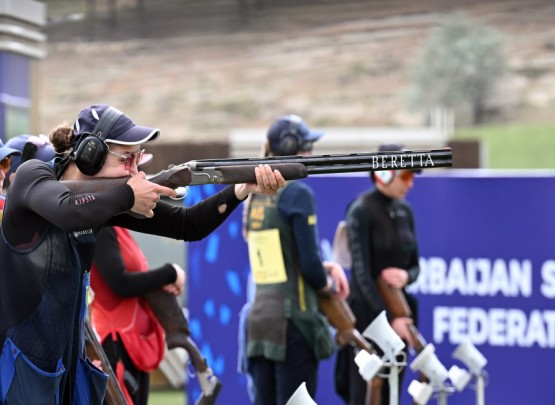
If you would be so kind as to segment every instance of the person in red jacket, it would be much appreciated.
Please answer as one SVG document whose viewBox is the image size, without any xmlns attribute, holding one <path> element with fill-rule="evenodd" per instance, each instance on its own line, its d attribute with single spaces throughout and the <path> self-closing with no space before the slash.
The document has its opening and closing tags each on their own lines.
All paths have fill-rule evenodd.
<svg viewBox="0 0 555 405">
<path fill-rule="evenodd" d="M 165 332 L 143 296 L 148 292 L 160 289 L 177 296 L 184 291 L 185 273 L 179 265 L 168 263 L 156 269 L 150 269 L 144 254 L 127 228 L 115 227 L 104 227 L 98 234 L 96 241 L 96 251 L 102 253 L 95 256 L 91 274 L 91 288 L 94 294 L 91 305 L 91 319 L 107 357 L 127 400 L 128 404 L 147 405 L 150 385 L 150 372 L 157 368 L 164 357 L 165 349 Z M 141 168 L 152 160 L 152 154 L 144 154 L 140 163 Z"/>
</svg>

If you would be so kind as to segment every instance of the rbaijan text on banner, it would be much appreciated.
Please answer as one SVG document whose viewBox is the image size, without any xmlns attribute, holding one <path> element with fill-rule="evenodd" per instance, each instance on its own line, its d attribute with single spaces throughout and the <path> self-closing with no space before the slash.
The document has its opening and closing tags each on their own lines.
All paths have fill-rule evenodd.
<svg viewBox="0 0 555 405">
<path fill-rule="evenodd" d="M 460 298 L 455 305 L 436 305 L 433 309 L 433 341 L 437 343 L 448 342 L 456 345 L 469 336 L 475 344 L 488 344 L 492 346 L 555 348 L 555 311 L 547 304 L 545 308 L 523 309 L 519 307 L 519 301 L 537 294 L 546 299 L 555 298 L 555 260 L 546 260 L 535 269 L 531 260 L 475 258 L 453 258 L 449 260 L 438 257 L 420 258 L 421 272 L 417 280 L 409 289 L 412 293 L 430 295 L 457 295 L 464 298 L 465 305 L 460 305 Z M 483 305 L 477 306 L 473 298 L 491 298 L 491 305 Z M 539 282 L 533 278 L 539 278 Z"/>
</svg>

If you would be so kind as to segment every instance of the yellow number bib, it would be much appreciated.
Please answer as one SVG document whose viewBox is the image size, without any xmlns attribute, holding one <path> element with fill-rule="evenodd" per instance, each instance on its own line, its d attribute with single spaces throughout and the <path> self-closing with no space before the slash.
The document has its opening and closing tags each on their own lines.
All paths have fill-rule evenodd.
<svg viewBox="0 0 555 405">
<path fill-rule="evenodd" d="M 278 229 L 272 229 L 260 231 L 252 231 L 248 233 L 248 243 L 249 257 L 252 275 L 256 284 L 269 284 L 282 283 L 287 281 L 287 276 L 283 259 L 282 250 Z"/>
</svg>

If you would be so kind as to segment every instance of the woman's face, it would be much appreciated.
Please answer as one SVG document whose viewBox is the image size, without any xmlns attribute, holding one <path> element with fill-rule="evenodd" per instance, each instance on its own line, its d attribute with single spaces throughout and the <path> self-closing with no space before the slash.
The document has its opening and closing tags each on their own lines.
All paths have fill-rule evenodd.
<svg viewBox="0 0 555 405">
<path fill-rule="evenodd" d="M 143 151 L 140 149 L 140 145 L 125 145 L 113 144 L 109 143 L 109 150 L 106 159 L 102 168 L 94 177 L 116 178 L 119 177 L 132 176 L 138 173 L 138 163 L 140 162 Z"/>
</svg>

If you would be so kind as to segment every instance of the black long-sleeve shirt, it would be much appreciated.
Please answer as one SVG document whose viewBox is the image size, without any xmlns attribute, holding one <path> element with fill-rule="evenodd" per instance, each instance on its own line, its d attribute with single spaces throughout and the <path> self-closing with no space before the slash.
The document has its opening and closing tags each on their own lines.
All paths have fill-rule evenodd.
<svg viewBox="0 0 555 405">
<path fill-rule="evenodd" d="M 83 341 L 79 332 L 84 279 L 83 273 L 90 270 L 95 252 L 95 234 L 105 225 L 115 225 L 145 233 L 189 241 L 202 239 L 223 222 L 240 202 L 235 195 L 233 187 L 229 187 L 190 208 L 176 207 L 164 202 L 157 203 L 153 218 L 138 218 L 126 213 L 134 206 L 134 195 L 130 186 L 125 184 L 103 191 L 79 194 L 73 194 L 65 183 L 57 180 L 55 171 L 47 164 L 34 159 L 21 164 L 8 192 L 2 218 L 2 232 L 10 247 L 2 243 L 2 252 L 12 267 L 0 266 L 0 274 L 5 292 L 10 284 L 13 291 L 0 297 L 2 341 L 6 335 L 31 359 L 44 370 L 53 371 L 62 357 L 66 369 L 64 380 L 64 402 L 72 403 L 77 357 L 83 353 Z M 25 271 L 32 271 L 32 283 L 24 284 Z M 24 254 L 19 256 L 11 247 Z"/>
<path fill-rule="evenodd" d="M 419 257 L 412 211 L 410 207 L 405 201 L 392 199 L 384 195 L 379 190 L 376 189 L 357 198 L 349 208 L 347 214 L 347 230 L 352 258 L 351 291 L 349 300 L 357 321 L 357 328 L 362 331 L 385 307 L 374 282 L 384 268 L 394 267 L 406 270 L 408 274 L 410 283 L 415 281 L 419 273 Z"/>
<path fill-rule="evenodd" d="M 155 268 L 142 272 L 131 272 L 127 271 L 119 246 L 116 233 L 113 227 L 103 227 L 97 235 L 96 242 L 96 250 L 101 253 L 95 255 L 95 268 L 113 292 L 119 297 L 127 297 L 140 296 L 160 288 L 165 285 L 175 282 L 176 278 L 176 271 L 171 264 L 165 264 L 159 268 Z"/>
<path fill-rule="evenodd" d="M 104 191 L 77 195 L 73 194 L 65 184 L 56 179 L 53 171 L 48 165 L 37 160 L 31 160 L 21 165 L 11 187 L 6 204 L 2 227 L 8 242 L 18 248 L 28 248 L 38 241 L 39 236 L 46 227 L 51 224 L 67 232 L 76 232 L 89 229 L 97 229 L 104 225 L 115 225 L 145 233 L 188 241 L 194 241 L 202 239 L 219 226 L 241 202 L 236 198 L 233 186 L 228 187 L 190 208 L 176 207 L 163 201 L 159 202 L 155 209 L 153 218 L 138 218 L 125 213 L 134 205 L 134 196 L 131 187 L 126 184 Z M 218 207 L 225 204 L 228 208 L 222 213 L 218 212 Z"/>
</svg>

